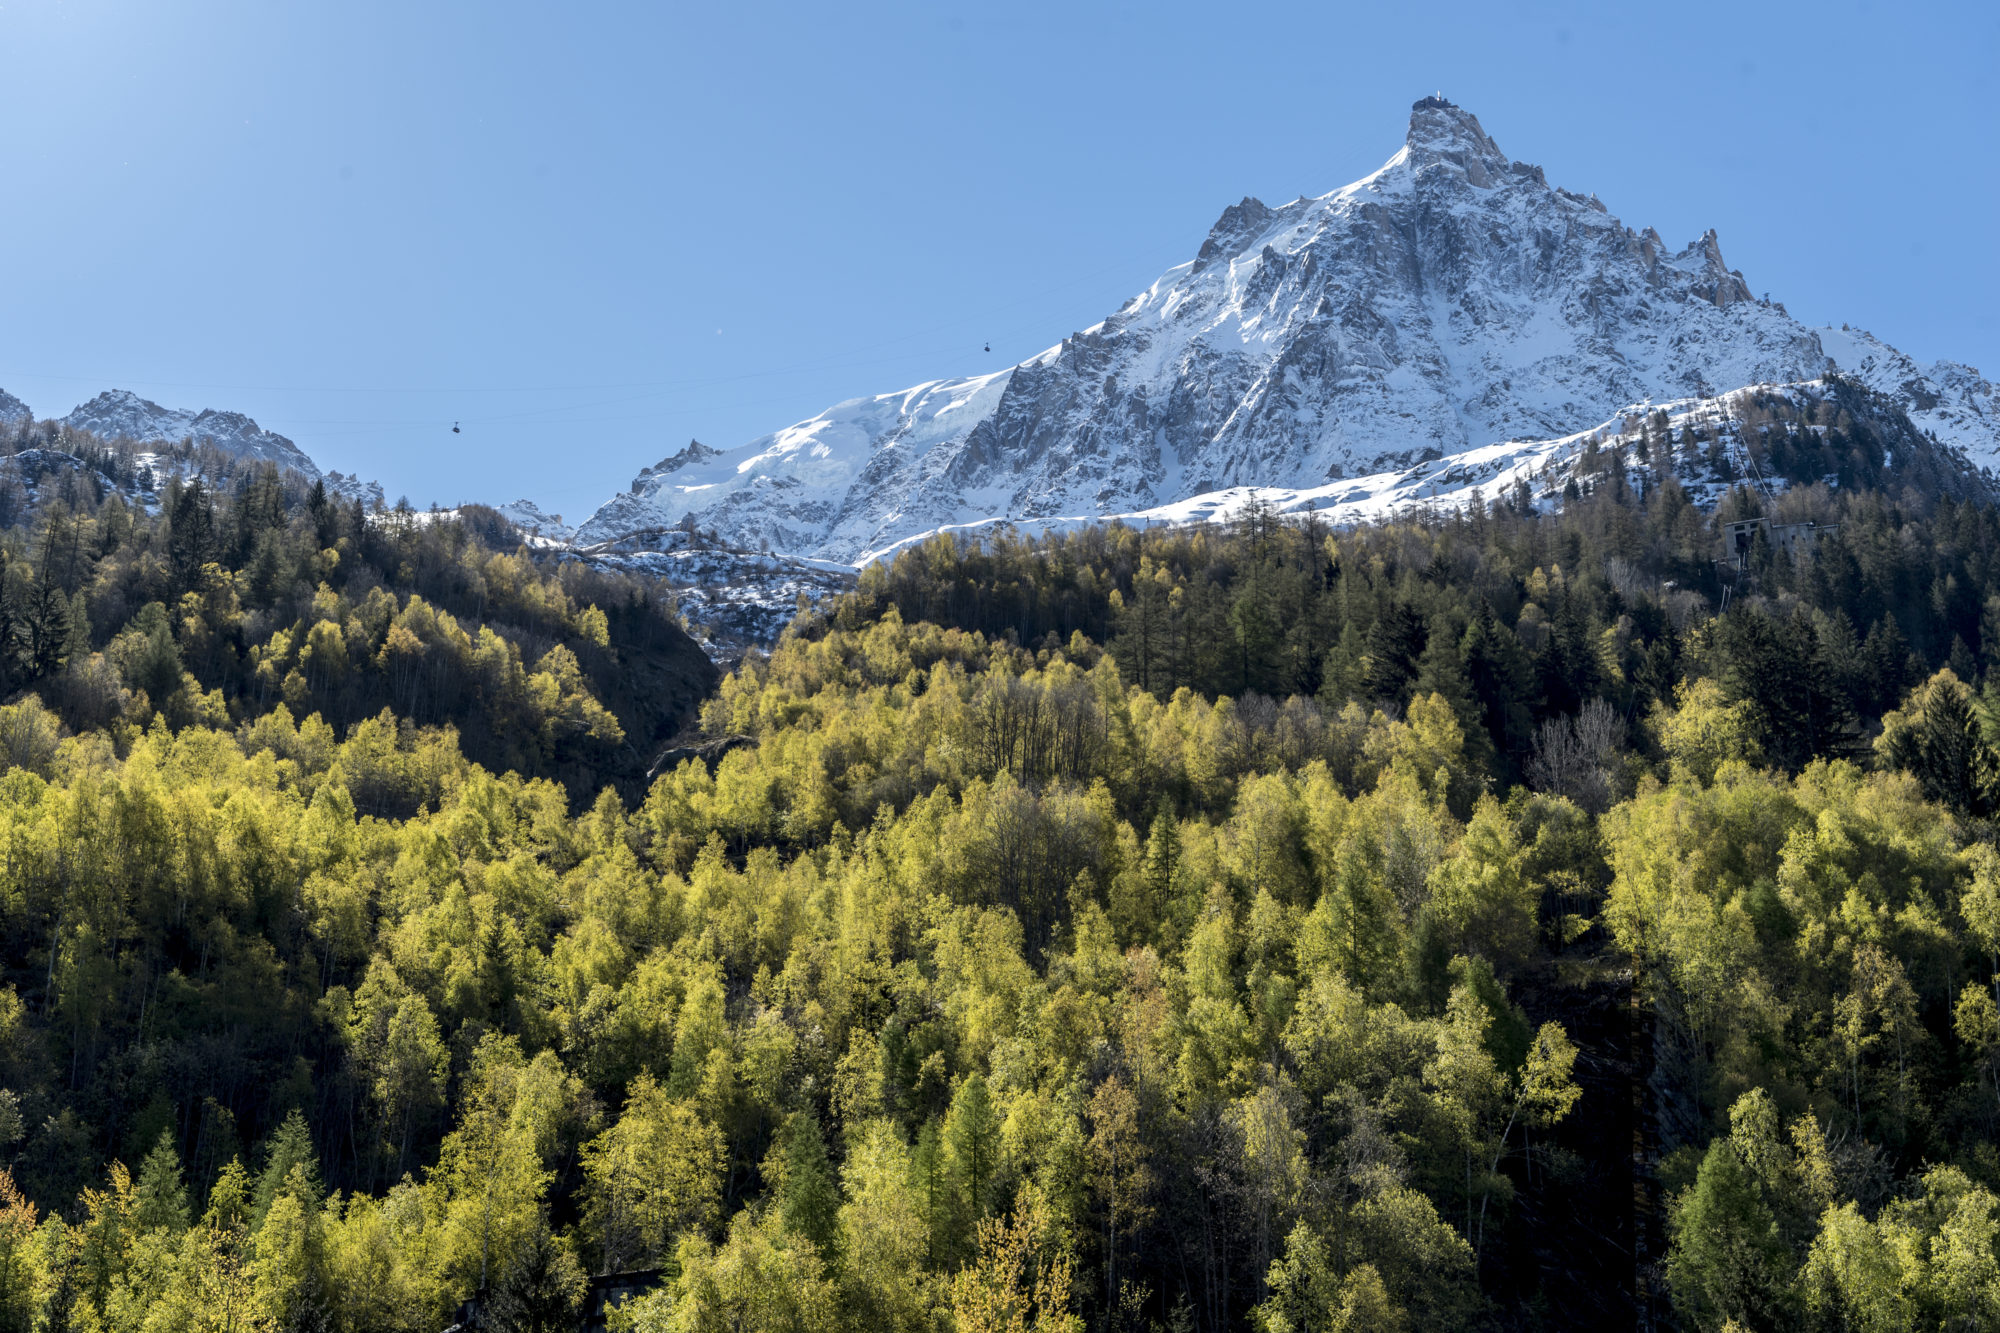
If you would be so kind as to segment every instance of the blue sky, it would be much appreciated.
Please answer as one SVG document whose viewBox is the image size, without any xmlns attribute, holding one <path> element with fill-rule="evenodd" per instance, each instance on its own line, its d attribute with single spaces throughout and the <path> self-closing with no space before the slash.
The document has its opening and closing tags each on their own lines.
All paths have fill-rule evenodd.
<svg viewBox="0 0 2000 1333">
<path fill-rule="evenodd" d="M 2000 21 L 1991 5 L 1866 3 L 1586 6 L 1480 4 L 1264 6 L 1097 3 L 728 5 L 6 0 L 0 7 L 0 253 L 5 255 L 0 385 L 52 416 L 106 387 L 129 387 L 170 406 L 238 408 L 294 438 L 325 466 L 374 477 L 418 503 L 531 496 L 575 519 L 692 437 L 730 447 L 847 397 L 1006 365 L 1094 322 L 1196 248 L 1221 208 L 1248 194 L 1272 203 L 1329 190 L 1375 168 L 1399 146 L 1412 99 L 1437 89 L 1474 111 L 1505 150 L 1678 245 L 1716 226 L 1729 262 L 1805 320 L 1857 323 L 1923 359 L 1947 355 L 2000 375 L 2000 263 L 1993 240 L 2000 197 Z"/>
</svg>

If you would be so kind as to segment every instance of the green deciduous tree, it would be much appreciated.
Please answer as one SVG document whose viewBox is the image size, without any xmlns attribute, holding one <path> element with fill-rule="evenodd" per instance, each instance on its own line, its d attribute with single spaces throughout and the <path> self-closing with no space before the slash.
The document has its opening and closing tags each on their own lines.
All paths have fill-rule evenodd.
<svg viewBox="0 0 2000 1333">
<path fill-rule="evenodd" d="M 657 1265 L 685 1230 L 701 1231 L 713 1223 L 719 1202 L 724 1146 L 720 1133 L 683 1101 L 673 1099 L 648 1076 L 641 1076 L 631 1087 L 624 1110 L 613 1125 L 583 1147 L 583 1165 L 587 1180 L 586 1221 L 597 1240 L 603 1273 Z"/>
</svg>

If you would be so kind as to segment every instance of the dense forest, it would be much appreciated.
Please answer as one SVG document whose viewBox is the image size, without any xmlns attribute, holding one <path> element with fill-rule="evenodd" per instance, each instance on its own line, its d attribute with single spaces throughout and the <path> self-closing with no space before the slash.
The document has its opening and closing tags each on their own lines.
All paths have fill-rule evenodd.
<svg viewBox="0 0 2000 1333">
<path fill-rule="evenodd" d="M 53 440 L 15 438 L 0 470 L 0 512 L 29 516 L 0 539 L 0 695 L 31 689 L 77 731 L 114 735 L 129 725 L 231 725 L 284 712 L 343 734 L 363 719 L 454 729 L 468 758 L 490 769 L 566 781 L 585 805 L 605 780 L 636 800 L 661 742 L 683 728 L 717 673 L 676 622 L 673 595 L 665 586 L 578 562 L 538 565 L 495 511 L 470 506 L 447 521 L 403 507 L 373 513 L 268 465 L 248 466 L 209 447 L 168 456 L 178 467 L 160 482 L 124 441 L 107 444 L 65 429 Z M 356 794 L 364 813 L 411 813 L 415 805 L 387 793 Z"/>
<path fill-rule="evenodd" d="M 152 507 L 68 481 L 22 505 L 0 543 L 0 942 L 0 1329 L 574 1329 L 611 1274 L 637 1294 L 611 1317 L 631 1330 L 1287 1331 L 1494 1328 L 1978 1329 L 2000 1326 L 2000 1145 L 2000 513 L 1973 496 L 1882 484 L 1883 440 L 1858 416 L 1798 422 L 1769 409 L 1759 470 L 1704 512 L 1678 477 L 1713 442 L 1646 421 L 1559 491 L 1343 531 L 1254 509 L 1231 526 L 931 540 L 876 568 L 718 683 L 688 662 L 663 588 L 522 549 L 495 516 L 368 515 L 268 471 L 169 479 Z M 698 702 L 705 751 L 645 784 L 646 757 Z M 1762 519 L 1742 557 L 1724 559 L 1723 524 Z"/>
</svg>

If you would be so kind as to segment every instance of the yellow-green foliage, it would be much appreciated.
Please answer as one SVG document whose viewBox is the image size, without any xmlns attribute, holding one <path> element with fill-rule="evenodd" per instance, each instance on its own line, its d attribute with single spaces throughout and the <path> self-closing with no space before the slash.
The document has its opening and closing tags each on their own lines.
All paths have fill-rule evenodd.
<svg viewBox="0 0 2000 1333">
<path fill-rule="evenodd" d="M 1848 1216 L 1855 1175 L 1831 1157 L 1820 1124 L 1896 1149 L 1993 1115 L 2000 1012 L 1968 961 L 2000 948 L 2000 864 L 1910 778 L 1821 761 L 1795 778 L 1760 771 L 1700 737 L 1600 821 L 1559 796 L 1493 793 L 1445 699 L 1420 693 L 1404 715 L 1146 694 L 1086 642 L 1031 651 L 896 618 L 789 640 L 724 683 L 706 722 L 749 743 L 663 775 L 635 809 L 607 791 L 578 817 L 562 788 L 467 763 L 451 732 L 372 717 L 345 735 L 279 705 L 249 724 L 59 738 L 32 702 L 0 709 L 0 915 L 19 966 L 0 1012 L 6 1078 L 120 1090 L 135 1113 L 95 1128 L 70 1109 L 40 1117 L 18 1162 L 40 1210 L 0 1177 L 0 1299 L 11 1316 L 141 1328 L 149 1311 L 228 1312 L 238 1327 L 431 1328 L 479 1291 L 507 1310 L 572 1299 L 583 1269 L 663 1268 L 664 1285 L 625 1314 L 637 1328 L 1073 1328 L 1081 1310 L 1130 1310 L 1181 1259 L 1244 1275 L 1227 1313 L 1267 1329 L 1458 1327 L 1480 1317 L 1479 1267 L 1516 1223 L 1515 1193 L 1569 1160 L 1553 1146 L 1582 1096 L 1577 1043 L 1516 995 L 1562 966 L 1636 965 L 1681 1143 L 1702 1143 L 1735 1104 L 1732 1157 L 1687 1168 L 1676 1236 L 1770 1214 L 1769 1292 L 1725 1291 L 1690 1238 L 1671 1269 L 1690 1310 L 1859 1309 L 1869 1257 L 1915 1235 L 1980 1256 L 1989 1196 L 1951 1176 L 1926 1177 L 1935 1206 Z M 376 654 L 449 650 L 450 618 L 382 601 L 328 611 L 289 660 L 345 653 L 351 622 Z M 235 1123 L 299 1107 L 311 1117 L 316 1155 L 249 1149 Z M 225 1041 L 241 1072 L 186 1081 L 131 1052 L 197 1050 Z M 1944 1310 L 1979 1309 L 1978 1283 L 1923 1274 Z M 1564 954 L 1600 907 L 1610 938 Z M 1964 1082 L 1938 1054 L 1947 1039 L 1970 1057 Z"/>
<path fill-rule="evenodd" d="M 106 1221 L 103 1241 L 61 1241 L 48 1261 L 126 1274 L 82 1295 L 115 1324 L 115 1286 L 143 1266 L 149 1301 L 237 1300 L 282 1322 L 288 1301 L 316 1300 L 342 1328 L 433 1322 L 537 1245 L 537 1217 L 566 1162 L 581 1163 L 579 1243 L 593 1264 L 677 1264 L 673 1310 L 756 1309 L 780 1274 L 801 1311 L 855 1309 L 913 1328 L 968 1298 L 947 1279 L 982 1252 L 982 1226 L 1032 1191 L 1058 1235 L 1091 1234 L 1098 1197 L 1120 1199 L 1114 1240 L 1156 1207 L 1124 1165 L 1093 1169 L 1090 1141 L 1156 1152 L 1146 1117 L 1216 1117 L 1258 1204 L 1258 1266 L 1276 1259 L 1291 1220 L 1317 1211 L 1302 1137 L 1340 1089 L 1396 1087 L 1410 1127 L 1444 1125 L 1395 1176 L 1434 1191 L 1448 1215 L 1479 1217 L 1533 1080 L 1471 1038 L 1450 1080 L 1427 1073 L 1456 1031 L 1483 1032 L 1496 1018 L 1461 980 L 1448 1017 L 1399 1009 L 1400 945 L 1438 883 L 1471 883 L 1453 796 L 1466 774 L 1450 711 L 1326 722 L 1309 706 L 1264 729 L 1184 692 L 1164 702 L 1129 688 L 1095 651 L 1029 653 L 892 618 L 861 631 L 792 642 L 725 685 L 711 721 L 756 739 L 710 770 L 690 760 L 630 813 L 609 793 L 579 820 L 556 785 L 490 774 L 462 759 L 451 734 L 373 718 L 344 738 L 281 707 L 234 732 L 153 724 L 117 749 L 98 736 L 69 740 L 0 778 L 8 921 L 52 939 L 46 1051 L 90 1080 L 135 1023 L 168 1040 L 218 1031 L 349 1109 L 318 1150 L 344 1190 L 275 1184 L 263 1218 L 200 1224 L 143 1265 L 151 1240 Z M 824 1255 L 744 1207 L 744 1180 L 798 1106 L 825 1105 L 844 1146 L 837 1242 Z M 1329 985 L 1361 1031 L 1388 1033 L 1379 1060 L 1316 1081 L 1302 1104 L 1284 1068 L 1330 1041 Z M 379 601 L 341 614 L 359 641 L 446 643 L 449 619 Z M 1481 914 L 1534 912 L 1484 889 L 1447 914 L 1473 952 Z M 1133 1098 L 1120 1131 L 1096 1090 L 1110 1067 Z M 870 1257 L 876 1227 L 904 1237 L 904 1263 Z M 331 614 L 298 651 L 339 653 Z M 117 1173 L 97 1212 L 123 1209 Z M 1508 823 L 1488 800 L 1473 827 Z"/>
</svg>

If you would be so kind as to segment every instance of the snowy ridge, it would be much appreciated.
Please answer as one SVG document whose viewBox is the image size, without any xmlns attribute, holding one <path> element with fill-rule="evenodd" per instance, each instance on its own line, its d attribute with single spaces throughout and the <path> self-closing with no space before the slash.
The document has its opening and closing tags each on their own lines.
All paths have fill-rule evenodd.
<svg viewBox="0 0 2000 1333">
<path fill-rule="evenodd" d="M 1744 442 L 1744 401 L 1759 391 L 1808 408 L 1830 397 L 1826 380 L 1794 384 L 1756 386 L 1717 397 L 1633 403 L 1589 429 L 1552 439 L 1500 442 L 1403 468 L 1312 487 L 1237 486 L 1203 493 L 1158 506 L 1124 513 L 1055 515 L 1023 520 L 999 518 L 944 525 L 865 552 L 857 564 L 866 565 L 941 535 L 977 536 L 1004 527 L 1032 535 L 1115 521 L 1136 527 L 1231 522 L 1255 505 L 1298 518 L 1311 513 L 1332 527 L 1446 512 L 1512 498 L 1523 487 L 1530 507 L 1555 509 L 1568 482 L 1579 480 L 1590 489 L 1592 452 L 1620 454 L 1636 489 L 1658 485 L 1638 447 L 1649 419 L 1663 418 L 1665 444 L 1676 452 L 1693 447 L 1696 435 L 1714 435 L 1728 471 L 1719 475 L 1700 458 L 1684 458 L 1664 467 L 1697 505 L 1711 508 L 1733 484 L 1748 484 L 1774 498 L 1793 483 L 1773 473 Z M 1964 456 L 1947 445 L 1943 451 L 1947 468 L 1965 469 Z M 1823 436 L 1822 427 L 1805 427 L 1808 434 Z M 1902 461 L 1916 462 L 1914 446 Z M 1895 469 L 1892 449 L 1887 470 Z"/>
<path fill-rule="evenodd" d="M 521 499 L 510 503 L 494 506 L 497 512 L 509 522 L 531 536 L 548 538 L 560 542 L 567 542 L 575 536 L 575 528 L 564 523 L 560 514 L 547 514 L 531 500 Z"/>
<path fill-rule="evenodd" d="M 322 481 L 330 497 L 374 508 L 385 502 L 381 484 L 336 471 L 325 472 L 290 439 L 266 429 L 243 413 L 207 409 L 197 412 L 163 407 L 128 390 L 109 390 L 74 408 L 58 424 L 108 440 L 156 446 L 136 453 L 135 464 L 161 479 L 171 474 L 193 475 L 194 467 L 173 447 L 185 442 L 211 446 L 235 458 L 269 462 L 309 479 Z M 33 411 L 17 397 L 0 390 L 0 427 L 22 427 L 34 421 Z"/>
<path fill-rule="evenodd" d="M 196 461 L 183 452 L 137 452 L 129 457 L 129 466 L 110 463 L 115 476 L 103 469 L 106 460 L 86 448 L 84 456 L 52 447 L 33 447 L 0 457 L 0 493 L 11 484 L 19 485 L 19 498 L 30 510 L 43 502 L 46 481 L 53 476 L 61 487 L 68 487 L 74 479 L 93 491 L 98 500 L 115 493 L 148 512 L 157 512 L 169 478 L 191 479 L 202 472 Z M 350 502 L 358 500 L 366 507 L 379 508 L 382 491 L 378 483 L 364 483 L 336 472 L 323 477 L 329 495 Z M 10 507 L 11 501 L 0 499 L 0 525 L 11 523 L 18 510 Z M 68 494 L 73 504 L 75 495 L 62 490 L 50 494 Z"/>
<path fill-rule="evenodd" d="M 1405 144 L 1376 173 L 1328 194 L 1272 208 L 1250 198 L 1225 210 L 1191 262 L 1174 268 L 1104 321 L 1007 370 L 853 400 L 731 451 L 696 444 L 650 468 L 578 527 L 579 544 L 639 539 L 691 519 L 737 545 L 863 562 L 924 533 L 1011 521 L 1025 528 L 1087 520 L 1214 515 L 1250 493 L 1319 506 L 1338 522 L 1457 493 L 1457 474 L 1505 486 L 1522 467 L 1543 467 L 1632 404 L 1714 399 L 1740 387 L 1810 382 L 1836 368 L 1890 397 L 1913 421 L 1981 466 L 2000 460 L 2000 401 L 1978 372 L 1949 362 L 1925 367 L 1863 333 L 1806 328 L 1727 267 L 1714 232 L 1673 251 L 1650 229 L 1634 232 L 1594 198 L 1549 185 L 1540 168 L 1507 158 L 1473 115 L 1437 97 L 1414 105 Z"/>
<path fill-rule="evenodd" d="M 1977 466 L 2000 469 L 2000 390 L 1972 367 L 1944 359 L 1926 366 L 1862 330 L 1844 327 L 1815 330 L 1830 362 L 1843 372 L 1896 399 L 1914 423 L 1965 454 Z"/>
<path fill-rule="evenodd" d="M 241 413 L 208 409 L 198 412 L 164 408 L 129 391 L 115 390 L 99 394 L 61 419 L 68 427 L 88 431 L 106 440 L 128 439 L 136 443 L 173 444 L 185 440 L 211 444 L 236 457 L 271 462 L 317 479 L 321 474 L 316 464 L 292 440 L 260 427 L 255 421 Z"/>
</svg>

